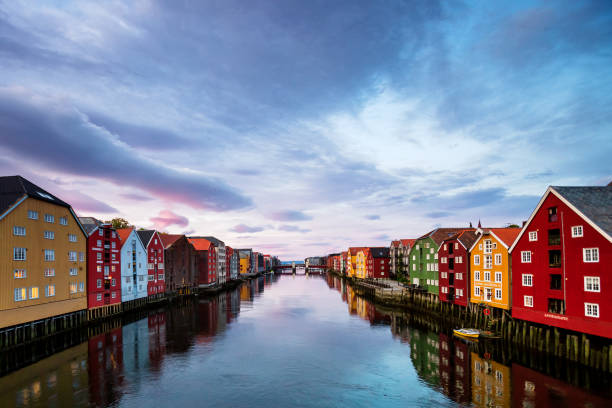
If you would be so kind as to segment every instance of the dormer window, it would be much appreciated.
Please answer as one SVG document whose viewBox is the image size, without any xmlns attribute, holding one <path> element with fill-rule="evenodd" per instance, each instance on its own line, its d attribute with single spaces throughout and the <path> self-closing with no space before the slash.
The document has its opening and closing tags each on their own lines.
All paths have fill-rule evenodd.
<svg viewBox="0 0 612 408">
<path fill-rule="evenodd" d="M 550 222 L 554 222 L 558 221 L 557 212 L 557 207 L 552 207 L 548 208 L 548 221 Z"/>
</svg>

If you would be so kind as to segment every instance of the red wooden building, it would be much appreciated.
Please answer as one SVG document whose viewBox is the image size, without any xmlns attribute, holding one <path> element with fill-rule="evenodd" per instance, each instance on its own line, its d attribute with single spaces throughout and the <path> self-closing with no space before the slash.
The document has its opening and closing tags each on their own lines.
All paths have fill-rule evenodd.
<svg viewBox="0 0 612 408">
<path fill-rule="evenodd" d="M 165 277 L 164 254 L 164 247 L 161 239 L 157 231 L 153 230 L 139 230 L 137 232 L 140 239 L 147 252 L 147 268 L 148 272 L 147 293 L 148 296 L 164 294 L 165 290 Z"/>
<path fill-rule="evenodd" d="M 198 256 L 197 264 L 198 270 L 198 283 L 200 287 L 204 287 L 213 285 L 217 283 L 217 258 L 216 247 L 209 241 L 203 238 L 188 238 L 190 243 L 191 243 L 197 252 Z"/>
<path fill-rule="evenodd" d="M 516 318 L 605 337 L 612 338 L 612 277 L 609 270 L 612 263 L 612 186 L 603 187 L 549 187 L 510 249 L 512 258 L 512 297 L 513 301 L 512 316 Z"/>
<path fill-rule="evenodd" d="M 439 299 L 444 302 L 451 303 L 467 307 L 469 302 L 470 275 L 470 265 L 469 250 L 477 239 L 477 234 L 472 230 L 466 230 L 457 233 L 442 242 L 438 250 L 439 290 Z"/>
<path fill-rule="evenodd" d="M 198 287 L 197 270 L 197 252 L 193 246 L 184 235 L 178 234 L 159 234 L 164 246 L 164 264 L 166 293 L 174 293 L 187 294 L 191 293 Z"/>
<path fill-rule="evenodd" d="M 381 278 L 389 278 L 390 276 L 389 247 L 371 247 L 365 252 L 366 258 L 366 277 L 378 279 Z"/>
<path fill-rule="evenodd" d="M 87 241 L 87 289 L 88 309 L 93 309 L 121 303 L 121 266 L 120 251 L 121 245 L 119 237 L 115 230 L 110 224 L 106 224 L 92 217 L 80 217 L 79 219 L 88 236 Z M 79 271 L 70 269 L 69 273 L 76 275 Z"/>
</svg>

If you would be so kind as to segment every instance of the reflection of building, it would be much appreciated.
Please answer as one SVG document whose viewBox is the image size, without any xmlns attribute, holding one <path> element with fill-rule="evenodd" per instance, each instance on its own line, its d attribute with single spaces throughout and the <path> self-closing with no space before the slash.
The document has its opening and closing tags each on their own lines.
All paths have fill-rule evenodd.
<svg viewBox="0 0 612 408">
<path fill-rule="evenodd" d="M 505 407 L 510 406 L 511 400 L 511 371 L 509 367 L 493 360 L 481 358 L 477 353 L 471 352 L 472 386 L 472 401 L 474 405 L 483 407 L 496 406 Z"/>
<path fill-rule="evenodd" d="M 134 383 L 129 385 L 133 388 L 140 384 L 140 379 L 144 378 L 149 368 L 149 326 L 147 317 L 126 325 L 122 327 L 123 354 L 124 354 L 123 362 L 126 373 L 131 373 Z"/>
<path fill-rule="evenodd" d="M 0 407 L 24 406 L 41 406 L 41 402 L 54 400 L 57 407 L 89 406 L 87 389 L 88 385 L 88 343 L 84 342 L 79 345 L 60 352 L 17 371 L 0 378 Z"/>
<path fill-rule="evenodd" d="M 150 365 L 153 371 L 160 371 L 165 353 L 166 355 L 166 327 L 165 320 L 166 316 L 165 312 L 159 312 L 157 313 L 150 313 L 147 320 L 149 332 L 149 347 L 148 345 Z"/>
<path fill-rule="evenodd" d="M 438 385 L 440 380 L 439 377 L 440 373 L 439 367 L 440 363 L 439 346 L 439 339 L 436 333 L 415 330 L 412 334 L 410 342 L 411 350 L 411 359 L 418 375 L 429 384 L 434 385 Z"/>
<path fill-rule="evenodd" d="M 89 338 L 88 345 L 89 393 L 90 403 L 95 406 L 106 406 L 111 405 L 120 399 L 121 395 L 117 393 L 123 380 L 123 351 L 122 328 L 119 327 L 108 332 Z"/>
<path fill-rule="evenodd" d="M 472 400 L 471 387 L 470 362 L 470 353 L 467 344 L 458 339 L 453 338 L 441 332 L 439 336 L 440 364 L 440 384 L 444 393 L 454 401 L 464 404 L 468 403 Z"/>
<path fill-rule="evenodd" d="M 210 343 L 216 334 L 217 330 L 218 309 L 216 299 L 200 299 L 198 302 L 198 322 L 196 340 L 199 343 Z"/>
<path fill-rule="evenodd" d="M 582 389 L 520 365 L 513 362 L 512 367 L 512 379 L 513 383 L 512 400 L 512 406 L 524 408 L 547 407 L 563 406 L 574 407 L 587 407 L 591 408 L 606 407 L 610 407 L 610 400 L 596 395 L 592 392 L 588 392 Z"/>
</svg>

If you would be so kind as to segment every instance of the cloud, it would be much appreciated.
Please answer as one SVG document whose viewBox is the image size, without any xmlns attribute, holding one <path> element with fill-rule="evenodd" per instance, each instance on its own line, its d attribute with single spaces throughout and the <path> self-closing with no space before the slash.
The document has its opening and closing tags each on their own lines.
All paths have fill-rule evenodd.
<svg viewBox="0 0 612 408">
<path fill-rule="evenodd" d="M 9 153 L 54 170 L 78 176 L 90 177 L 110 182 L 119 186 L 132 186 L 144 191 L 159 199 L 186 204 L 194 208 L 221 211 L 242 209 L 252 205 L 251 199 L 243 195 L 219 179 L 192 171 L 178 170 L 143 157 L 106 130 L 89 122 L 86 116 L 64 101 L 47 99 L 19 90 L 0 89 L 0 132 L 3 136 L 3 143 L 0 148 Z"/>
<path fill-rule="evenodd" d="M 268 217 L 273 220 L 280 221 L 303 221 L 310 220 L 313 218 L 301 211 L 291 210 L 285 210 L 283 211 L 279 211 L 271 213 Z"/>
<path fill-rule="evenodd" d="M 297 226 L 291 225 L 282 225 L 277 228 L 277 229 L 281 231 L 290 232 L 297 232 L 306 233 L 312 231 L 309 229 L 303 229 Z"/>
<path fill-rule="evenodd" d="M 182 228 L 188 227 L 189 221 L 186 217 L 176 214 L 169 210 L 165 209 L 165 210 L 160 211 L 158 216 L 150 218 L 150 220 L 154 225 L 156 229 L 161 230 L 165 230 L 167 227 L 175 225 Z"/>
<path fill-rule="evenodd" d="M 235 226 L 229 231 L 240 233 L 254 233 L 264 231 L 264 227 L 258 226 L 250 226 L 243 224 L 239 224 Z"/>
<path fill-rule="evenodd" d="M 151 201 L 154 199 L 151 197 L 136 193 L 122 193 L 118 195 L 129 200 L 138 201 Z"/>
<path fill-rule="evenodd" d="M 444 218 L 450 216 L 452 213 L 444 211 L 436 211 L 432 212 L 426 213 L 426 216 L 430 218 Z"/>
<path fill-rule="evenodd" d="M 375 240 L 384 241 L 388 241 L 390 240 L 390 236 L 387 234 L 381 234 L 374 237 Z"/>
<path fill-rule="evenodd" d="M 380 216 L 378 215 L 366 215 L 365 218 L 369 220 L 379 220 L 380 218 Z"/>
<path fill-rule="evenodd" d="M 62 192 L 62 199 L 70 204 L 80 216 L 85 216 L 85 212 L 102 213 L 117 213 L 118 210 L 104 202 L 98 200 L 88 196 L 80 192 L 72 190 L 66 190 Z"/>
</svg>

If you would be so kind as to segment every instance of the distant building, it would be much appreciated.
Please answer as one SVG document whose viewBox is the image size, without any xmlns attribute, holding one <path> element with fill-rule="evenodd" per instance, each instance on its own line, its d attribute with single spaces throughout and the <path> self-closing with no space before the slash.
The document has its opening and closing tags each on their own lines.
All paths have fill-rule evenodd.
<svg viewBox="0 0 612 408">
<path fill-rule="evenodd" d="M 3 254 L 0 258 L 0 268 L 3 278 L 0 288 L 0 329 L 24 323 L 85 310 L 87 306 L 86 287 L 87 282 L 85 253 L 87 235 L 69 204 L 20 176 L 0 177 L 0 240 Z"/>
<path fill-rule="evenodd" d="M 366 276 L 370 278 L 379 279 L 390 278 L 390 260 L 389 253 L 390 251 L 388 247 L 371 247 L 368 251 L 366 262 Z"/>
<path fill-rule="evenodd" d="M 469 251 L 472 246 L 478 237 L 475 231 L 470 230 L 459 232 L 443 241 L 438 250 L 439 294 L 440 301 L 456 304 L 463 306 L 468 306 L 470 295 L 470 260 Z"/>
<path fill-rule="evenodd" d="M 392 241 L 392 242 L 389 248 L 390 252 L 390 273 L 392 277 L 396 278 L 399 276 L 403 276 L 407 278 L 409 275 L 409 253 L 416 240 L 414 239 L 403 239 Z"/>
<path fill-rule="evenodd" d="M 252 271 L 252 264 L 253 252 L 250 248 L 248 249 L 236 249 L 233 251 L 237 251 L 239 255 L 239 269 L 240 275 L 250 274 Z"/>
<path fill-rule="evenodd" d="M 205 287 L 212 286 L 217 284 L 217 278 L 216 274 L 218 262 L 217 263 L 216 247 L 209 241 L 203 238 L 197 238 L 189 237 L 188 239 L 197 252 L 198 282 L 199 287 Z"/>
<path fill-rule="evenodd" d="M 137 233 L 147 252 L 147 257 L 148 281 L 147 290 L 148 296 L 156 296 L 165 293 L 164 257 L 164 248 L 160 237 L 157 231 L 153 230 L 138 230 Z"/>
<path fill-rule="evenodd" d="M 197 262 L 198 258 L 196 250 L 184 235 L 168 234 L 159 234 L 164 246 L 165 270 L 165 282 L 166 293 L 171 293 L 186 294 L 191 293 L 198 287 L 197 270 Z"/>
<path fill-rule="evenodd" d="M 225 284 L 227 279 L 226 274 L 227 276 L 226 248 L 224 242 L 212 236 L 206 236 L 202 237 L 214 244 L 216 249 L 217 263 L 217 282 L 221 285 Z"/>
<path fill-rule="evenodd" d="M 120 240 L 121 268 L 121 298 L 122 302 L 126 302 L 142 298 L 148 297 L 148 271 L 147 252 L 145 247 L 139 237 L 137 231 L 133 228 L 125 228 L 116 231 Z"/>
<path fill-rule="evenodd" d="M 233 280 L 237 279 L 239 275 L 239 266 L 240 260 L 238 252 L 232 248 L 226 245 L 226 263 L 228 268 L 227 271 L 228 275 L 228 279 Z"/>
</svg>

